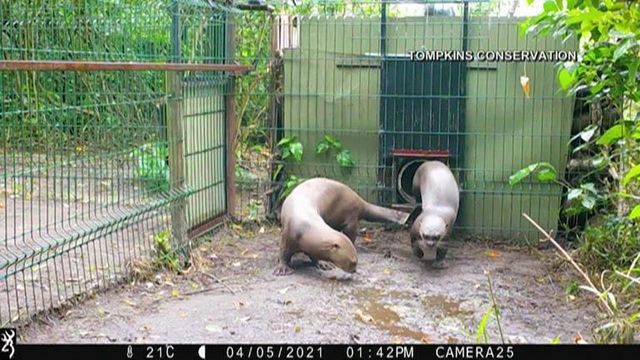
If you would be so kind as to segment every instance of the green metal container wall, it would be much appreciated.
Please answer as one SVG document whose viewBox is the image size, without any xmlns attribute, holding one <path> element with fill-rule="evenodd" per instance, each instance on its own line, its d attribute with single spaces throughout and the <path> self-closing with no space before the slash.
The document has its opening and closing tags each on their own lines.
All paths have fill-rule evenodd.
<svg viewBox="0 0 640 360">
<path fill-rule="evenodd" d="M 466 82 L 466 103 L 463 168 L 454 170 L 463 177 L 461 207 L 456 228 L 474 234 L 488 233 L 521 242 L 532 229 L 520 214 L 526 212 L 548 229 L 556 229 L 560 209 L 562 190 L 558 185 L 529 182 L 513 187 L 508 184 L 509 175 L 528 164 L 539 161 L 549 161 L 561 171 L 565 169 L 572 116 L 573 99 L 559 91 L 554 62 L 469 62 Z M 378 158 L 380 122 L 380 60 L 365 54 L 380 54 L 380 19 L 302 19 L 300 23 L 300 48 L 284 50 L 285 75 L 284 126 L 286 136 L 296 135 L 305 147 L 303 163 L 291 172 L 303 177 L 322 176 L 334 178 L 345 182 L 370 201 L 377 201 Z M 401 54 L 413 50 L 462 50 L 463 22 L 461 18 L 416 18 L 389 18 L 387 28 L 387 54 Z M 562 43 L 552 38 L 520 38 L 517 31 L 520 19 L 490 18 L 473 18 L 468 25 L 468 47 L 470 51 L 505 50 L 578 50 L 575 42 Z M 336 137 L 352 152 L 357 167 L 349 171 L 340 168 L 330 156 L 314 154 L 314 146 L 326 134 Z M 526 72 L 531 84 L 531 95 L 528 99 L 521 89 L 520 78 Z"/>
</svg>

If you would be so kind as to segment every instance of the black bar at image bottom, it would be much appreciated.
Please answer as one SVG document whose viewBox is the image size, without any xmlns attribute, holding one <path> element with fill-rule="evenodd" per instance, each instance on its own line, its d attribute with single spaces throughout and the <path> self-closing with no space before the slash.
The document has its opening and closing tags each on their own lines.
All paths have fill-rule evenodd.
<svg viewBox="0 0 640 360">
<path fill-rule="evenodd" d="M 151 344 L 75 345 L 31 345 L 17 344 L 10 348 L 5 346 L 0 353 L 0 359 L 87 359 L 91 360 L 106 359 L 113 360 L 124 359 L 160 359 L 164 360 L 183 359 L 213 359 L 217 360 L 256 359 L 437 359 L 564 359 L 640 359 L 640 345 L 465 345 L 461 344 L 397 345 L 386 344 L 372 345 L 326 345 L 284 344 L 184 345 Z"/>
</svg>

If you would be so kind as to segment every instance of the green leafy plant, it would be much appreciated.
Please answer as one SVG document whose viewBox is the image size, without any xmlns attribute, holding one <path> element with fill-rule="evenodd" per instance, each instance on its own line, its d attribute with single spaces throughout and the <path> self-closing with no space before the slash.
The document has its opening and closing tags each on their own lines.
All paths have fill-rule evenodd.
<svg viewBox="0 0 640 360">
<path fill-rule="evenodd" d="M 640 173 L 640 169 L 635 170 L 640 160 L 640 152 L 638 144 L 640 137 L 640 115 L 639 111 L 640 93 L 638 70 L 640 66 L 640 4 L 635 1 L 619 1 L 607 0 L 600 2 L 584 0 L 553 1 L 549 0 L 543 2 L 543 11 L 538 15 L 523 22 L 520 28 L 521 34 L 552 34 L 565 40 L 572 37 L 578 37 L 583 42 L 583 56 L 581 61 L 577 63 L 570 62 L 561 64 L 558 69 L 558 80 L 562 89 L 574 93 L 588 89 L 588 101 L 597 102 L 605 99 L 620 109 L 622 114 L 611 127 L 605 128 L 595 125 L 583 130 L 578 136 L 586 143 L 576 149 L 580 151 L 592 150 L 594 161 L 604 164 L 612 175 L 613 181 L 601 185 L 596 191 L 604 191 L 605 195 L 601 197 L 605 205 L 612 205 L 619 216 L 627 215 L 633 219 L 640 217 L 640 207 L 637 184 L 630 184 Z M 588 199 L 585 205 L 589 206 L 592 202 Z"/>
<path fill-rule="evenodd" d="M 170 240 L 171 236 L 170 231 L 164 230 L 154 235 L 154 244 L 156 255 L 153 261 L 154 265 L 159 268 L 167 269 L 171 271 L 178 271 L 181 269 L 180 262 L 177 255 L 172 246 Z"/>
<path fill-rule="evenodd" d="M 292 192 L 294 188 L 306 179 L 304 178 L 293 175 L 289 175 L 285 181 L 282 190 L 279 195 L 278 199 L 281 200 L 285 198 Z"/>
<path fill-rule="evenodd" d="M 169 168 L 167 164 L 168 154 L 168 148 L 166 144 L 156 143 L 147 143 L 132 151 L 130 155 L 137 160 L 137 166 L 135 170 L 135 176 L 140 179 L 150 192 L 167 191 L 169 188 Z"/>
<path fill-rule="evenodd" d="M 329 135 L 325 135 L 321 141 L 317 143 L 315 150 L 318 155 L 330 153 L 332 150 L 336 152 L 336 156 L 335 157 L 336 161 L 341 167 L 348 168 L 355 166 L 355 162 L 349 150 L 343 148 L 343 146 L 339 140 Z"/>
<path fill-rule="evenodd" d="M 304 153 L 304 149 L 303 145 L 299 142 L 296 136 L 290 137 L 285 137 L 280 140 L 277 144 L 280 152 L 280 157 L 283 162 L 277 164 L 276 168 L 273 174 L 274 180 L 278 178 L 280 174 L 285 168 L 285 164 L 300 163 L 302 159 Z"/>
<path fill-rule="evenodd" d="M 574 136 L 570 141 L 578 143 L 573 152 L 591 164 L 590 170 L 570 184 L 558 177 L 558 171 L 545 165 L 532 164 L 512 175 L 510 181 L 513 185 L 535 172 L 540 181 L 554 181 L 567 187 L 566 199 L 576 205 L 572 211 L 593 211 L 598 206 L 597 218 L 593 218 L 580 238 L 579 257 L 590 271 L 600 271 L 600 285 L 595 285 L 588 274 L 538 225 L 526 216 L 563 254 L 567 260 L 580 272 L 586 283 L 581 289 L 594 293 L 603 310 L 606 319 L 605 324 L 594 331 L 596 342 L 631 342 L 638 319 L 638 275 L 640 271 L 636 260 L 640 255 L 637 224 L 640 217 L 640 199 L 638 179 L 640 175 L 640 91 L 638 70 L 640 66 L 640 1 L 545 0 L 542 13 L 523 22 L 520 28 L 520 34 L 552 35 L 565 40 L 573 37 L 579 40 L 582 46 L 581 61 L 558 64 L 558 82 L 562 90 L 571 93 L 585 93 L 590 104 L 610 104 L 617 114 L 611 122 L 602 121 L 603 117 Z M 549 169 L 547 173 L 540 174 L 544 169 Z M 612 282 L 605 287 L 605 281 Z M 626 273 L 620 271 L 627 267 Z"/>
</svg>

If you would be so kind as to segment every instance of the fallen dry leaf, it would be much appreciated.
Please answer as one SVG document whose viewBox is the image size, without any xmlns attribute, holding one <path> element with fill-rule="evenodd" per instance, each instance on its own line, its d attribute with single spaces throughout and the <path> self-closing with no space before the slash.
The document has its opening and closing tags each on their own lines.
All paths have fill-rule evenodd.
<svg viewBox="0 0 640 360">
<path fill-rule="evenodd" d="M 289 289 L 289 287 L 286 287 L 280 290 L 279 291 L 280 294 L 285 294 Z"/>
<path fill-rule="evenodd" d="M 574 342 L 577 344 L 587 344 L 587 343 L 584 339 L 581 334 L 578 333 L 574 338 Z"/>
<path fill-rule="evenodd" d="M 361 309 L 357 309 L 355 315 L 357 319 L 361 321 L 366 323 L 370 323 L 374 321 L 373 317 L 370 316 L 370 315 L 363 313 Z"/>
<path fill-rule="evenodd" d="M 137 303 L 134 302 L 128 299 L 124 299 L 123 302 L 131 306 L 136 307 L 138 306 Z"/>
<path fill-rule="evenodd" d="M 171 296 L 175 298 L 180 296 L 180 293 L 178 289 L 174 288 L 171 292 Z"/>
<path fill-rule="evenodd" d="M 249 249 L 245 249 L 245 250 L 241 252 L 241 256 L 243 257 L 250 258 L 254 258 L 254 259 L 258 257 L 258 254 L 256 253 L 252 253 Z"/>
<path fill-rule="evenodd" d="M 520 79 L 520 83 L 524 93 L 528 99 L 530 96 L 530 79 L 526 76 L 521 76 Z"/>
<path fill-rule="evenodd" d="M 490 249 L 486 251 L 485 250 L 484 255 L 492 258 L 499 257 L 501 256 L 501 252 L 497 251 L 497 250 Z"/>
<path fill-rule="evenodd" d="M 222 328 L 214 324 L 210 324 L 205 327 L 205 328 L 207 331 L 212 333 L 221 332 L 222 330 Z"/>
<path fill-rule="evenodd" d="M 297 325 L 294 328 L 294 332 L 296 333 L 300 333 L 301 331 L 301 326 Z"/>
<path fill-rule="evenodd" d="M 364 234 L 361 236 L 363 241 L 367 242 L 371 242 L 373 241 L 373 237 L 371 235 L 367 234 Z"/>
</svg>

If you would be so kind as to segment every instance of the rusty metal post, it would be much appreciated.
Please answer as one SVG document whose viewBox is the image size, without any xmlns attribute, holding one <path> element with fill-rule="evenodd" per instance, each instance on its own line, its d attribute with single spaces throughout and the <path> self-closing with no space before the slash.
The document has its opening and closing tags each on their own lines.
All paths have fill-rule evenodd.
<svg viewBox="0 0 640 360">
<path fill-rule="evenodd" d="M 235 78 L 232 73 L 229 75 L 225 97 L 225 117 L 226 139 L 226 206 L 228 216 L 233 218 L 236 213 L 235 165 L 236 163 L 235 154 L 237 127 L 237 123 L 235 107 L 236 103 L 235 96 Z M 226 16 L 225 41 L 225 62 L 228 64 L 233 64 L 235 51 L 234 34 L 234 19 L 232 14 L 228 13 Z"/>
<path fill-rule="evenodd" d="M 168 97 L 167 126 L 169 145 L 169 163 L 171 192 L 185 192 L 185 186 L 184 140 L 182 114 L 182 72 L 167 72 L 167 89 Z M 186 201 L 185 197 L 179 197 L 172 203 L 171 209 L 172 238 L 177 248 L 182 249 L 187 242 Z M 180 27 L 180 6 L 178 2 L 174 0 L 172 8 L 173 17 L 172 30 L 172 50 L 173 62 L 180 62 L 180 57 L 181 34 Z"/>
</svg>

